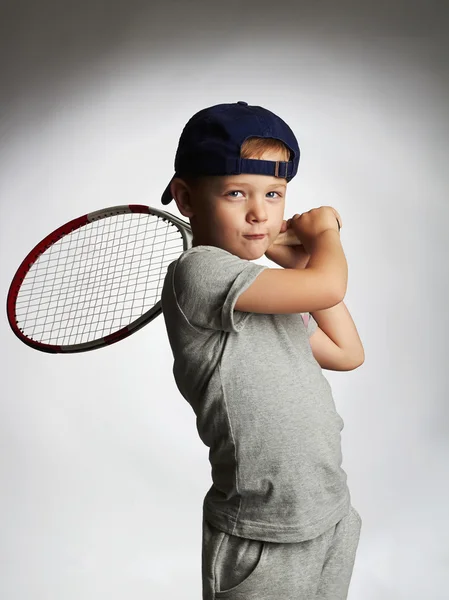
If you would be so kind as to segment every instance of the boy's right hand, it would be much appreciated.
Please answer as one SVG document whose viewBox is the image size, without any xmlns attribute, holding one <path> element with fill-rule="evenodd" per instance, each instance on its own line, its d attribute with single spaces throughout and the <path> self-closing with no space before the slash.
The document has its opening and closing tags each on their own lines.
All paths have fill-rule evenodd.
<svg viewBox="0 0 449 600">
<path fill-rule="evenodd" d="M 312 209 L 302 214 L 295 214 L 292 218 L 287 221 L 287 227 L 291 227 L 301 242 L 308 254 L 311 254 L 317 237 L 326 230 L 334 230 L 338 232 L 342 225 L 340 217 L 336 210 L 329 206 L 320 206 L 322 207 Z"/>
</svg>

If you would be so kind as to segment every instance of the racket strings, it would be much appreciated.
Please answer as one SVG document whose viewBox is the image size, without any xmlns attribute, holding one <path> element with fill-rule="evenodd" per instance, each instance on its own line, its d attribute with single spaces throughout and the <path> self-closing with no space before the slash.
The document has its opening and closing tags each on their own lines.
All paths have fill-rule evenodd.
<svg viewBox="0 0 449 600">
<path fill-rule="evenodd" d="M 61 238 L 40 256 L 30 269 L 23 282 L 16 301 L 16 319 L 20 328 L 27 337 L 43 343 L 58 345 L 68 345 L 84 343 L 104 337 L 128 325 L 150 309 L 159 301 L 167 267 L 184 249 L 181 233 L 176 226 L 154 215 L 132 213 L 113 216 L 90 223 Z"/>
</svg>

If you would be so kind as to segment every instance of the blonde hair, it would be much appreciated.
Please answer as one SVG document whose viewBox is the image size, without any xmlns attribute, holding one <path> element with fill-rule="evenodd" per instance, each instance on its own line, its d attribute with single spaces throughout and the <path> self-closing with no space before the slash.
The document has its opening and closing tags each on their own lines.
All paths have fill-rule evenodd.
<svg viewBox="0 0 449 600">
<path fill-rule="evenodd" d="M 271 138 L 250 137 L 244 141 L 241 147 L 241 158 L 253 158 L 260 159 L 264 152 L 272 150 L 283 153 L 283 160 L 288 161 L 290 157 L 290 151 L 284 143 L 277 139 Z"/>
</svg>

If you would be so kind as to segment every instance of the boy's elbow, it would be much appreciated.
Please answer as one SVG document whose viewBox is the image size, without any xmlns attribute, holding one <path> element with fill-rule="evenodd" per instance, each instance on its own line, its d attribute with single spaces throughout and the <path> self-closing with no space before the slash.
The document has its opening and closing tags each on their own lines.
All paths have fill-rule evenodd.
<svg viewBox="0 0 449 600">
<path fill-rule="evenodd" d="M 351 368 L 347 370 L 354 370 L 358 368 L 363 365 L 365 361 L 365 357 L 363 353 L 363 356 L 359 358 L 353 363 Z"/>
</svg>

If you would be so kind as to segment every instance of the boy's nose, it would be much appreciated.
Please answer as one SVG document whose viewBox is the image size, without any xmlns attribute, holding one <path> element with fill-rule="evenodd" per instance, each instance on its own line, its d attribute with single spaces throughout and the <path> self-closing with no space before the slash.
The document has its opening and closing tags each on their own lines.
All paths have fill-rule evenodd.
<svg viewBox="0 0 449 600">
<path fill-rule="evenodd" d="M 267 213 L 266 208 L 262 205 L 257 205 L 249 208 L 248 213 L 248 217 L 251 219 L 255 219 L 259 221 L 267 220 Z"/>
</svg>

